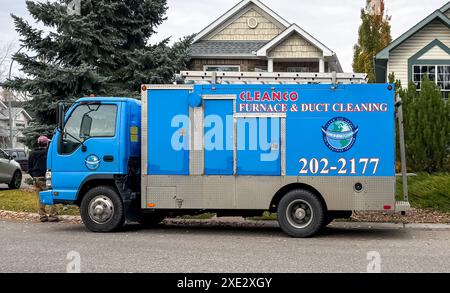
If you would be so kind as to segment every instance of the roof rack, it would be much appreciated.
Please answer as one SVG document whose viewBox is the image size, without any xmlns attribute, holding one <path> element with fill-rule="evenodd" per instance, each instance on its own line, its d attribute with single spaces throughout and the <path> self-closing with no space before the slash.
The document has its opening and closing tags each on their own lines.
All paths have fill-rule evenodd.
<svg viewBox="0 0 450 293">
<path fill-rule="evenodd" d="M 338 73 L 334 72 L 330 73 L 292 73 L 280 72 L 276 73 L 260 72 L 217 72 L 195 71 L 183 71 L 176 76 L 176 84 L 363 84 L 367 83 L 367 74 L 355 73 Z"/>
</svg>

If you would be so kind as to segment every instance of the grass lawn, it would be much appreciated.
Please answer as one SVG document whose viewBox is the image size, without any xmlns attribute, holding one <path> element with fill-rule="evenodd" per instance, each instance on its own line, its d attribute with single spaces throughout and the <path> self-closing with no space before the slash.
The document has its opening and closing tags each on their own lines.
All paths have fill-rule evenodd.
<svg viewBox="0 0 450 293">
<path fill-rule="evenodd" d="M 22 190 L 0 190 L 0 210 L 4 210 L 22 212 L 28 212 L 37 213 L 38 209 L 37 206 L 38 204 L 36 195 L 33 191 L 21 189 Z M 57 205 L 59 214 L 64 215 L 79 215 L 78 207 L 66 206 Z"/>
<path fill-rule="evenodd" d="M 425 208 L 450 213 L 450 173 L 443 173 L 441 174 L 419 174 L 415 176 L 408 177 L 408 185 L 410 200 L 413 208 Z M 4 210 L 26 212 L 37 212 L 37 200 L 34 192 L 27 190 L 0 190 L 0 210 Z M 59 213 L 65 215 L 78 215 L 79 211 L 77 207 L 69 206 L 58 206 Z M 261 220 L 276 220 L 276 214 L 271 214 L 267 212 L 260 217 L 253 217 L 250 219 Z M 401 200 L 402 190 L 401 178 L 398 178 L 396 192 L 398 200 Z M 214 214 L 204 214 L 195 216 L 182 218 L 201 219 L 208 219 L 214 216 Z"/>
<path fill-rule="evenodd" d="M 419 208 L 425 208 L 450 213 L 450 173 L 432 174 L 422 173 L 417 176 L 412 176 L 408 177 L 408 189 L 409 197 L 412 207 Z M 398 200 L 401 200 L 402 196 L 402 183 L 400 177 L 397 182 L 397 188 L 396 192 Z"/>
</svg>

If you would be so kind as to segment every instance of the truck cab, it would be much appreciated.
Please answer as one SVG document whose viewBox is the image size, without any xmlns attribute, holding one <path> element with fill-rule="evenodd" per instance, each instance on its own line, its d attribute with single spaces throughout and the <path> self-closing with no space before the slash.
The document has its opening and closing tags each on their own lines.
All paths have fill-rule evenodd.
<svg viewBox="0 0 450 293">
<path fill-rule="evenodd" d="M 94 189 L 100 187 L 106 192 L 119 191 L 123 200 L 123 205 L 130 209 L 139 189 L 140 143 L 140 118 L 141 104 L 139 100 L 128 98 L 106 98 L 92 97 L 78 99 L 66 112 L 62 103 L 58 108 L 58 126 L 48 150 L 47 172 L 46 177 L 48 190 L 40 194 L 42 203 L 47 205 L 58 204 L 75 204 L 79 206 L 83 203 L 84 196 Z M 107 211 L 114 205 L 100 195 L 88 207 L 88 213 L 100 224 L 110 220 L 112 213 Z"/>
</svg>

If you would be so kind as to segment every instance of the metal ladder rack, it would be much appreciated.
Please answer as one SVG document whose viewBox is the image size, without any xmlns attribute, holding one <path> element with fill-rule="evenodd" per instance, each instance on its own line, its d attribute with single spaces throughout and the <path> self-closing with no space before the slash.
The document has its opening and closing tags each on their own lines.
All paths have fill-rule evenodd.
<svg viewBox="0 0 450 293">
<path fill-rule="evenodd" d="M 367 74 L 355 73 L 338 73 L 334 72 L 330 73 L 287 73 L 249 72 L 217 72 L 195 71 L 182 71 L 176 77 L 176 83 L 179 84 L 367 84 Z"/>
</svg>

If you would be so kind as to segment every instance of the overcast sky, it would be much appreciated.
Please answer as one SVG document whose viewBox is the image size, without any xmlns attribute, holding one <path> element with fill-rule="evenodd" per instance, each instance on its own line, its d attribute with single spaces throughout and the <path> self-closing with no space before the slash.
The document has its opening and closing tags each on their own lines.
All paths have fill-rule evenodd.
<svg viewBox="0 0 450 293">
<path fill-rule="evenodd" d="M 366 0 L 279 0 L 273 1 L 261 0 L 268 6 L 291 23 L 296 23 L 330 48 L 337 53 L 343 67 L 345 71 L 351 71 L 353 46 L 357 40 L 357 34 L 360 21 L 360 10 L 365 4 Z M 170 37 L 175 40 L 183 36 L 198 32 L 240 1 L 238 0 L 168 0 L 168 20 L 158 28 L 158 34 L 151 39 L 155 41 Z M 413 26 L 428 15 L 445 4 L 447 0 L 386 0 L 387 11 L 392 17 L 392 35 L 394 39 Z M 12 40 L 18 40 L 18 36 L 15 32 L 11 18 L 8 14 L 13 13 L 32 21 L 26 10 L 25 0 L 0 0 L 0 39 L 1 45 Z"/>
</svg>

